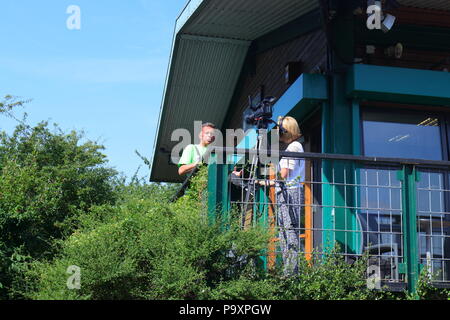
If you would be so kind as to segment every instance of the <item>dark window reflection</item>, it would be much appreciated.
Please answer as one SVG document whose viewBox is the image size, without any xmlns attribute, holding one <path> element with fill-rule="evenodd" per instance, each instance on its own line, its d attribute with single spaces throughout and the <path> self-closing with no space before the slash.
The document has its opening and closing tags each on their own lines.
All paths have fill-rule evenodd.
<svg viewBox="0 0 450 320">
<path fill-rule="evenodd" d="M 431 115 L 416 113 L 399 112 L 372 110 L 368 110 L 363 113 L 364 152 L 366 156 L 392 157 L 405 158 L 412 158 L 434 160 L 442 160 L 440 125 L 439 119 Z"/>
</svg>

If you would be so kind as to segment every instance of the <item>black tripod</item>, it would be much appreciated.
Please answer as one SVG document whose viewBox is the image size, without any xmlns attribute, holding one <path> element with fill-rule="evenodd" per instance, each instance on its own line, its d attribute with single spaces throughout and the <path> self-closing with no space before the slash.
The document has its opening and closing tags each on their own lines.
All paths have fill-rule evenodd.
<svg viewBox="0 0 450 320">
<path fill-rule="evenodd" d="M 270 119 L 268 119 L 263 122 L 259 123 L 261 127 L 257 129 L 257 139 L 255 147 L 253 148 L 254 152 L 251 152 L 250 165 L 249 174 L 247 179 L 242 178 L 238 176 L 233 173 L 230 174 L 230 180 L 233 184 L 242 188 L 246 191 L 245 196 L 243 203 L 242 218 L 242 225 L 245 225 L 246 214 L 248 209 L 249 201 L 251 196 L 255 197 L 257 190 L 259 190 L 260 186 L 258 182 L 258 175 L 257 170 L 261 167 L 260 156 L 263 144 L 264 137 L 267 137 L 267 128 L 269 123 L 275 123 L 275 128 L 279 128 L 280 132 L 285 132 L 285 130 L 281 125 Z M 268 143 L 265 144 L 268 146 Z"/>
</svg>

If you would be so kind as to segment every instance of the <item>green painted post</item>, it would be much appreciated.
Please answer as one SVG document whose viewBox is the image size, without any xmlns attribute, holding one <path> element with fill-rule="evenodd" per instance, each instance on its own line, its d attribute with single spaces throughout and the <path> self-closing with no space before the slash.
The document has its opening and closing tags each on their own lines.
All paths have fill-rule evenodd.
<svg viewBox="0 0 450 320">
<path fill-rule="evenodd" d="M 322 123 L 323 127 L 323 153 L 352 154 L 354 146 L 354 105 L 346 96 L 346 74 L 354 60 L 354 16 L 351 10 L 341 1 L 335 1 L 338 13 L 331 23 L 331 41 L 334 45 L 331 57 L 333 72 L 328 79 L 329 91 L 329 101 L 323 105 Z M 346 252 L 355 252 L 355 239 L 356 217 L 353 209 L 347 207 L 354 207 L 354 188 L 341 184 L 354 182 L 354 169 L 351 162 L 323 160 L 322 186 L 323 220 L 323 239 L 324 249 L 328 250 L 337 241 Z M 338 183 L 338 185 L 330 185 L 330 183 Z M 343 230 L 353 230 L 349 232 Z"/>
<path fill-rule="evenodd" d="M 416 184 L 418 175 L 416 173 L 416 168 L 412 165 L 405 165 L 402 170 L 398 172 L 398 177 L 401 182 L 402 180 L 402 206 L 403 233 L 404 255 L 408 288 L 409 292 L 415 295 L 417 291 L 417 287 L 420 271 L 417 243 L 418 245 L 417 238 L 416 199 Z"/>
<path fill-rule="evenodd" d="M 361 140 L 362 134 L 361 129 L 360 106 L 359 101 L 353 99 L 352 104 L 352 155 L 361 155 Z M 359 226 L 357 217 L 358 213 L 358 209 L 351 210 L 353 214 L 352 225 L 352 230 L 354 230 L 352 240 L 355 253 L 362 254 L 361 249 L 360 251 L 362 240 L 362 231 Z M 360 171 L 361 167 L 360 164 L 353 162 L 351 166 L 352 168 L 352 176 L 351 174 L 352 183 L 357 185 L 361 184 Z M 353 200 L 353 206 L 356 208 L 360 208 L 361 204 L 360 199 L 360 192 L 357 191 L 361 189 L 358 185 L 351 188 L 352 192 Z"/>
<path fill-rule="evenodd" d="M 216 155 L 212 154 L 211 157 L 211 162 L 208 166 L 208 219 L 210 224 L 215 223 L 217 214 L 218 202 L 217 184 L 218 176 L 218 167 L 214 160 Z"/>
<path fill-rule="evenodd" d="M 268 228 L 268 207 L 267 203 L 270 201 L 264 190 L 264 188 L 260 188 L 256 195 L 257 197 L 257 210 L 253 211 L 255 212 L 256 223 L 259 225 Z M 256 263 L 263 269 L 261 270 L 267 271 L 267 254 L 268 250 L 264 249 L 261 256 L 259 256 L 259 261 Z"/>
<path fill-rule="evenodd" d="M 228 221 L 230 208 L 230 203 L 228 189 L 228 173 L 231 165 L 223 164 L 217 164 L 215 153 L 211 157 L 211 161 L 208 167 L 208 218 L 210 223 L 215 223 L 219 215 L 223 224 Z"/>
<path fill-rule="evenodd" d="M 332 162 L 328 160 L 322 160 L 322 175 L 321 179 L 323 184 L 322 191 L 322 226 L 323 230 L 322 237 L 322 241 L 324 252 L 328 252 L 333 248 L 335 239 L 333 230 L 334 228 L 334 211 L 332 207 L 333 192 L 330 184 L 331 180 L 331 174 Z M 325 102 L 322 105 L 322 153 L 332 153 L 332 128 L 333 124 L 331 118 L 331 112 L 329 103 Z"/>
<path fill-rule="evenodd" d="M 360 110 L 360 106 L 358 101 L 353 99 L 352 104 L 352 150 L 353 150 L 352 154 L 355 155 L 361 155 L 361 136 L 362 136 L 360 128 L 361 128 Z"/>
<path fill-rule="evenodd" d="M 350 162 L 324 160 L 322 180 L 323 184 L 322 192 L 323 214 L 323 226 L 324 230 L 323 239 L 325 247 L 333 246 L 335 240 L 345 247 L 341 248 L 350 254 L 358 251 L 357 240 L 357 222 L 355 210 L 348 207 L 355 207 L 355 187 L 343 185 L 343 183 L 350 184 L 355 181 L 355 166 Z M 359 150 L 360 133 L 359 126 L 359 104 L 348 100 L 345 96 L 345 90 L 344 75 L 334 75 L 331 80 L 332 96 L 331 102 L 323 104 L 322 113 L 323 136 L 322 153 L 352 154 Z M 333 185 L 329 183 L 337 183 L 340 185 Z M 338 231 L 340 230 L 352 230 L 350 231 Z"/>
</svg>

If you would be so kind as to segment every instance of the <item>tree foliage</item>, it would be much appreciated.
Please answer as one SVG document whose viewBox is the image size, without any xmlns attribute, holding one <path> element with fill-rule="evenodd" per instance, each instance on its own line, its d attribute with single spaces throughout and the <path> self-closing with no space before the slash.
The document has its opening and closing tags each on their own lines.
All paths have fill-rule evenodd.
<svg viewBox="0 0 450 320">
<path fill-rule="evenodd" d="M 102 147 L 92 142 L 81 143 L 82 135 L 75 132 L 66 134 L 56 127 L 53 133 L 48 127 L 48 123 L 44 122 L 32 127 L 20 123 L 11 135 L 0 132 L 0 213 L 0 283 L 9 288 L 22 271 L 23 263 L 31 259 L 39 259 L 51 257 L 56 251 L 54 240 L 61 239 L 69 235 L 75 230 L 78 218 L 81 214 L 89 212 L 91 206 L 107 203 L 115 203 L 115 194 L 113 190 L 112 179 L 116 174 L 114 170 L 105 167 L 106 157 L 101 153 Z M 7 295 L 4 289 L 3 295 Z"/>
<path fill-rule="evenodd" d="M 17 97 L 10 95 L 6 95 L 0 102 L 0 114 L 1 114 L 19 121 L 20 123 L 20 120 L 16 119 L 13 113 L 13 110 L 17 109 L 17 108 L 22 106 L 31 101 L 32 100 L 22 100 Z"/>
<path fill-rule="evenodd" d="M 221 224 L 210 225 L 205 216 L 200 213 L 198 203 L 182 197 L 175 203 L 170 203 L 160 195 L 167 195 L 167 186 L 145 185 L 131 198 L 124 199 L 116 206 L 104 205 L 96 207 L 91 214 L 83 216 L 82 227 L 67 240 L 63 242 L 60 256 L 50 263 L 33 265 L 28 275 L 28 282 L 37 284 L 30 297 L 36 299 L 196 299 L 209 297 L 213 288 L 219 284 L 236 279 L 249 270 L 239 266 L 240 257 L 245 256 L 251 260 L 257 257 L 267 241 L 265 232 L 256 229 L 242 232 L 237 225 L 229 223 L 228 232 L 220 232 Z M 66 286 L 67 275 L 65 271 L 69 265 L 78 265 L 81 269 L 81 290 L 69 290 Z M 152 189 L 152 196 L 143 198 L 146 189 Z"/>
</svg>

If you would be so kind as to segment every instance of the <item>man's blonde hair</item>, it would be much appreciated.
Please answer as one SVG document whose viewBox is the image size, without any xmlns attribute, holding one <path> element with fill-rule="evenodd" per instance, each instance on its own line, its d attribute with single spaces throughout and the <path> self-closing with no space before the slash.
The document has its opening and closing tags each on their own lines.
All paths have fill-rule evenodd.
<svg viewBox="0 0 450 320">
<path fill-rule="evenodd" d="M 280 117 L 278 118 L 278 122 L 286 131 L 286 132 L 282 134 L 280 133 L 282 140 L 289 143 L 298 139 L 302 136 L 298 123 L 295 118 L 288 116 L 284 117 Z"/>
</svg>

